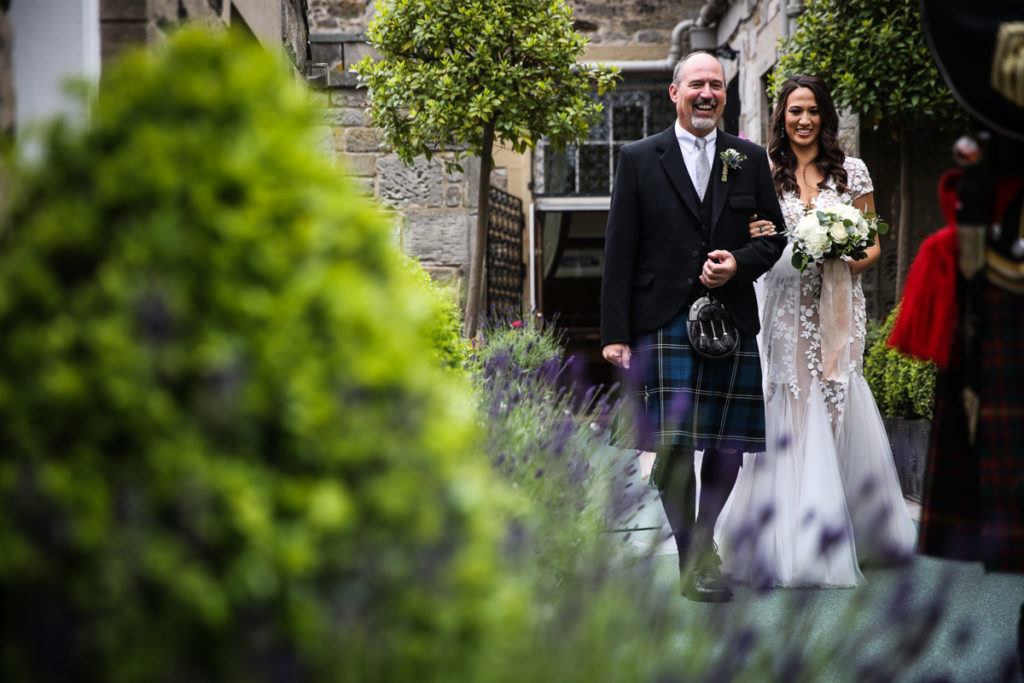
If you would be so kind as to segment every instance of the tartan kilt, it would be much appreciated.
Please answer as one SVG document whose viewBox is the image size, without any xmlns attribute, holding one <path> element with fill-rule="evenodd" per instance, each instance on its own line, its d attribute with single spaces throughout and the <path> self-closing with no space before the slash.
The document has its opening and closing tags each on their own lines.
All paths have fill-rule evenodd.
<svg viewBox="0 0 1024 683">
<path fill-rule="evenodd" d="M 970 448 L 962 398 L 962 349 L 954 347 L 950 367 L 939 376 L 926 475 L 919 548 L 922 553 L 973 561 L 982 560 L 990 570 L 1024 572 L 1024 298 L 987 283 L 983 294 L 978 376 L 974 386 L 979 391 L 980 405 L 975 446 Z"/>
<path fill-rule="evenodd" d="M 765 416 L 760 359 L 756 337 L 740 333 L 740 343 L 736 353 L 728 358 L 715 360 L 702 358 L 692 351 L 687 334 L 687 313 L 686 309 L 659 330 L 633 339 L 631 364 L 641 419 L 641 448 L 661 451 L 671 446 L 676 451 L 715 449 L 755 452 L 765 450 Z"/>
</svg>

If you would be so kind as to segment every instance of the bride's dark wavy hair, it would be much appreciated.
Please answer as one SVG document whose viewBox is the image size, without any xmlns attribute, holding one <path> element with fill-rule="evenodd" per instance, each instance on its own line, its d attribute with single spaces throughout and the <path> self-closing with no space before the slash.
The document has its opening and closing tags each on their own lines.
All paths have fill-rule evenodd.
<svg viewBox="0 0 1024 683">
<path fill-rule="evenodd" d="M 799 187 L 795 175 L 797 161 L 786 135 L 785 120 L 788 98 L 793 91 L 799 88 L 809 88 L 815 96 L 821 121 L 818 156 L 811 162 L 824 174 L 818 188 L 824 188 L 831 177 L 840 193 L 847 190 L 847 173 L 843 166 L 845 155 L 838 142 L 839 117 L 827 85 L 822 79 L 816 76 L 799 74 L 791 77 L 783 85 L 779 93 L 778 103 L 770 118 L 767 152 L 773 165 L 773 179 L 776 191 L 780 196 L 785 192 L 798 192 Z"/>
</svg>

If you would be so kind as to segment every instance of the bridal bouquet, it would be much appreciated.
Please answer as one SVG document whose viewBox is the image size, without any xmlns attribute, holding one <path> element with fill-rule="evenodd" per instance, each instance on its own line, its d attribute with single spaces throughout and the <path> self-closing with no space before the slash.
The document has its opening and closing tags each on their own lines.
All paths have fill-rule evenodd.
<svg viewBox="0 0 1024 683">
<path fill-rule="evenodd" d="M 854 260 L 866 258 L 866 248 L 873 244 L 876 234 L 885 234 L 890 226 L 880 220 L 873 211 L 863 215 L 860 210 L 850 204 L 838 203 L 823 209 L 810 210 L 798 223 L 793 232 L 793 250 L 792 265 L 801 272 L 812 261 L 817 261 L 827 257 L 848 257 Z"/>
</svg>

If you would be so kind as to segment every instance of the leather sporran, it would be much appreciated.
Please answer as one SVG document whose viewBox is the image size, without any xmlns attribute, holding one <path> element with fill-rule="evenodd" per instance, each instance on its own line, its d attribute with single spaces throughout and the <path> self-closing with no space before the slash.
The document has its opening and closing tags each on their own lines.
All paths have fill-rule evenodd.
<svg viewBox="0 0 1024 683">
<path fill-rule="evenodd" d="M 697 299 L 690 308 L 688 316 L 688 331 L 690 344 L 695 353 L 703 358 L 714 359 L 727 358 L 735 353 L 739 345 L 739 333 L 732 316 L 723 305 L 708 294 Z"/>
</svg>

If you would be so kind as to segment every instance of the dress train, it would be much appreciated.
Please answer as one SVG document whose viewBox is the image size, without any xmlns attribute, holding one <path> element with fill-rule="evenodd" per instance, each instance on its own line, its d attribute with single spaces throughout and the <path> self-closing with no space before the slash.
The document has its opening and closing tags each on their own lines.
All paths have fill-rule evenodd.
<svg viewBox="0 0 1024 683">
<path fill-rule="evenodd" d="M 734 579 L 759 587 L 782 586 L 852 587 L 866 583 L 858 567 L 853 525 L 848 511 L 843 480 L 820 386 L 815 382 L 810 388 L 810 406 L 820 406 L 818 410 L 805 410 L 801 425 L 797 421 L 794 400 L 787 387 L 781 387 L 766 403 L 768 453 L 745 454 L 743 468 L 716 526 L 716 538 L 723 561 L 722 569 Z"/>
<path fill-rule="evenodd" d="M 859 560 L 867 564 L 890 564 L 904 560 L 913 554 L 916 545 L 917 531 L 907 511 L 884 424 L 866 381 L 862 376 L 851 377 L 844 422 L 837 436 L 839 457 Z"/>
</svg>

